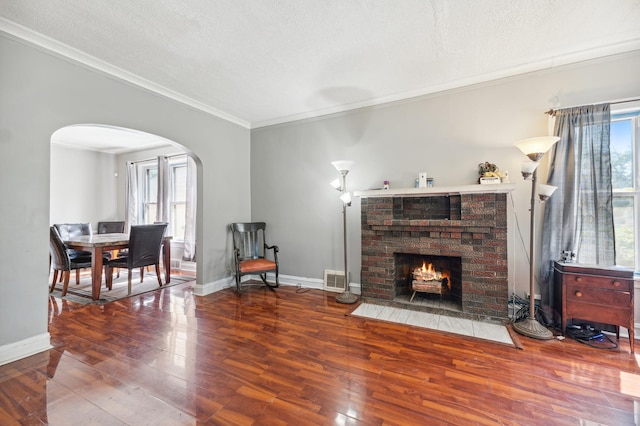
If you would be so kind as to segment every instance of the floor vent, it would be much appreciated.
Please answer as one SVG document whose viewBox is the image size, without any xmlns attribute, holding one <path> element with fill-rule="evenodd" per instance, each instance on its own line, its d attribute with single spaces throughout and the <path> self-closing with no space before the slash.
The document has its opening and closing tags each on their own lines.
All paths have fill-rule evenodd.
<svg viewBox="0 0 640 426">
<path fill-rule="evenodd" d="M 345 276 L 344 271 L 338 271 L 324 270 L 324 290 L 328 291 L 337 292 L 341 292 L 345 291 Z"/>
<path fill-rule="evenodd" d="M 170 266 L 172 270 L 180 270 L 182 265 L 181 264 L 181 260 L 179 259 L 171 259 Z"/>
</svg>

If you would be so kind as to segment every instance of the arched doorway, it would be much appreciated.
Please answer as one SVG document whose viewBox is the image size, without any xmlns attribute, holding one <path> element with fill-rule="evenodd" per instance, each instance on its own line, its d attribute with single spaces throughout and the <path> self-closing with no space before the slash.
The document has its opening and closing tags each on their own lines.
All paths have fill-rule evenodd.
<svg viewBox="0 0 640 426">
<path fill-rule="evenodd" d="M 186 209 L 187 164 L 191 168 L 189 184 L 191 188 L 188 192 L 191 204 L 197 196 L 196 168 L 200 167 L 199 159 L 177 142 L 152 134 L 132 129 L 98 124 L 75 124 L 58 129 L 51 135 L 50 204 L 50 223 L 92 223 L 94 231 L 98 222 L 131 220 L 127 206 L 127 174 L 131 164 L 142 173 L 151 171 L 157 166 L 157 158 L 166 158 L 171 173 L 167 193 L 174 191 L 168 200 L 170 217 L 164 220 L 170 223 L 172 270 L 196 277 L 195 253 L 196 213 L 195 205 Z M 136 180 L 139 187 L 138 210 L 145 213 L 134 219 L 134 224 L 152 223 L 158 219 L 149 214 L 149 209 L 145 210 L 154 200 L 144 200 L 144 194 L 151 194 L 149 187 L 159 184 L 141 178 Z M 184 216 L 187 210 L 193 212 L 190 220 Z M 185 238 L 185 228 L 189 228 L 190 238 Z M 148 172 L 147 177 L 154 175 Z"/>
</svg>

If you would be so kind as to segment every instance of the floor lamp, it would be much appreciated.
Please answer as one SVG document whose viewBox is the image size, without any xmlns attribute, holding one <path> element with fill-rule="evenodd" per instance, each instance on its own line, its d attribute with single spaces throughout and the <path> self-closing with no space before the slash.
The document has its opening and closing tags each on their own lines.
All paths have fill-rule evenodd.
<svg viewBox="0 0 640 426">
<path fill-rule="evenodd" d="M 347 225 L 346 208 L 351 205 L 351 194 L 346 191 L 346 176 L 354 163 L 353 161 L 343 160 L 338 161 L 333 161 L 332 164 L 338 171 L 341 175 L 341 181 L 337 179 L 332 182 L 332 186 L 341 192 L 343 194 L 339 197 L 343 203 L 343 207 L 342 211 L 343 215 L 343 230 L 344 252 L 344 264 L 345 286 L 345 291 L 340 294 L 336 297 L 336 302 L 347 304 L 353 304 L 358 300 L 357 296 L 350 291 L 348 268 L 347 267 Z"/>
<path fill-rule="evenodd" d="M 532 181 L 530 207 L 530 231 L 529 306 L 528 319 L 513 323 L 513 329 L 517 332 L 528 337 L 543 340 L 553 339 L 553 333 L 541 324 L 535 318 L 535 301 L 534 270 L 535 238 L 535 196 L 537 190 L 541 203 L 549 198 L 556 187 L 548 185 L 536 185 L 537 167 L 544 154 L 561 138 L 553 136 L 526 139 L 516 142 L 515 146 L 521 150 L 531 161 L 525 162 L 522 168 L 522 175 L 524 179 Z"/>
</svg>

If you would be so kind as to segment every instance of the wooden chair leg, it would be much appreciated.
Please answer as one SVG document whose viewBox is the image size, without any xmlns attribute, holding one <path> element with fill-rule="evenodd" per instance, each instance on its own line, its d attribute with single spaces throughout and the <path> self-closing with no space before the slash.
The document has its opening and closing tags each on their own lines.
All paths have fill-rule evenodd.
<svg viewBox="0 0 640 426">
<path fill-rule="evenodd" d="M 131 285 L 131 281 L 132 269 L 128 269 L 128 295 L 132 294 L 131 293 L 132 286 Z"/>
<path fill-rule="evenodd" d="M 114 258 L 118 257 L 119 251 L 118 249 L 112 251 L 112 258 Z M 120 276 L 120 268 L 115 268 L 116 270 L 116 277 L 119 278 Z"/>
<path fill-rule="evenodd" d="M 142 283 L 144 278 L 144 272 L 145 268 L 143 267 L 141 267 L 140 270 L 140 283 Z"/>
<path fill-rule="evenodd" d="M 68 270 L 63 272 L 64 278 L 64 282 L 62 292 L 62 296 L 65 296 L 67 292 L 69 284 L 71 271 Z"/>
<path fill-rule="evenodd" d="M 59 271 L 58 270 L 54 270 L 53 272 L 53 276 L 50 288 L 50 292 L 53 292 L 55 288 L 56 282 L 57 284 L 58 275 Z"/>
<path fill-rule="evenodd" d="M 80 283 L 80 269 L 76 269 L 76 285 L 79 285 Z"/>
<path fill-rule="evenodd" d="M 155 264 L 155 266 L 158 282 L 160 287 L 162 287 L 161 275 L 160 266 L 159 264 Z"/>
<path fill-rule="evenodd" d="M 108 290 L 112 290 L 113 272 L 113 268 L 111 268 L 107 266 L 105 266 L 105 283 Z"/>
</svg>

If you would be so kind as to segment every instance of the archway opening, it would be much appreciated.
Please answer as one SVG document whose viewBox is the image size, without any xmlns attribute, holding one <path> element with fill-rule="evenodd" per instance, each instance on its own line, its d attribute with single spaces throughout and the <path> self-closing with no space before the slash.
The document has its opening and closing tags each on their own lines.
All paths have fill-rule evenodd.
<svg viewBox="0 0 640 426">
<path fill-rule="evenodd" d="M 152 205 L 157 202 L 157 168 L 159 158 L 167 159 L 169 175 L 164 192 L 169 193 L 166 220 L 171 237 L 171 269 L 184 275 L 196 277 L 195 243 L 197 212 L 195 205 L 187 208 L 187 203 L 197 203 L 197 170 L 202 164 L 195 154 L 177 142 L 152 134 L 132 129 L 98 124 L 78 124 L 64 127 L 53 133 L 51 137 L 50 202 L 50 224 L 63 223 L 90 223 L 96 232 L 98 222 L 111 221 L 126 221 L 129 225 L 136 224 L 152 223 L 158 220 Z M 135 182 L 137 198 L 133 201 L 128 200 L 127 181 L 132 166 L 139 173 Z M 131 218 L 131 202 L 137 204 L 138 217 Z M 185 239 L 185 230 L 190 231 L 190 237 Z M 185 216 L 188 211 L 193 213 L 189 217 Z"/>
</svg>

